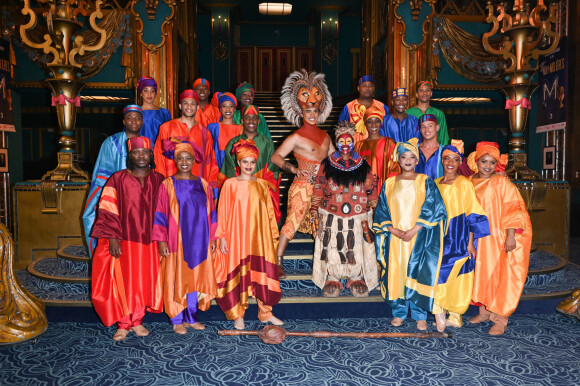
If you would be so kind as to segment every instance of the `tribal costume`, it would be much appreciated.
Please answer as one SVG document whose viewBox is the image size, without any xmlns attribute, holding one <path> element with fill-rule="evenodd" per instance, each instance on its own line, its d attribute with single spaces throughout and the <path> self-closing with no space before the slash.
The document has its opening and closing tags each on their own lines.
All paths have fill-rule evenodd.
<svg viewBox="0 0 580 386">
<path fill-rule="evenodd" d="M 339 149 L 323 161 L 317 175 L 312 198 L 311 216 L 316 217 L 320 216 L 318 222 L 320 229 L 315 239 L 315 248 L 313 262 L 313 281 L 321 290 L 331 281 L 330 285 L 342 287 L 339 280 L 344 278 L 348 279 L 347 286 L 355 296 L 366 296 L 370 290 L 378 285 L 378 276 L 374 244 L 374 238 L 370 234 L 369 220 L 372 225 L 372 214 L 378 200 L 377 183 L 369 165 L 364 158 L 353 150 L 354 124 L 348 123 L 339 125 L 336 131 L 337 141 L 349 138 L 350 144 L 342 146 L 338 143 Z M 338 296 L 337 290 L 331 290 L 335 294 L 327 296 Z M 349 158 L 345 161 L 342 154 L 348 154 Z"/>
</svg>

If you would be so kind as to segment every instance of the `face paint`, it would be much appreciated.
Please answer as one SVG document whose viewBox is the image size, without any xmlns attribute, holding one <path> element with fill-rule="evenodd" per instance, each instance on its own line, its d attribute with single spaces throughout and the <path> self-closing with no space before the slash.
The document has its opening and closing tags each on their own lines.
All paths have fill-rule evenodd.
<svg viewBox="0 0 580 386">
<path fill-rule="evenodd" d="M 339 151 L 343 154 L 348 154 L 352 152 L 354 147 L 354 143 L 353 138 L 350 134 L 344 134 L 340 135 L 337 139 L 337 147 Z"/>
</svg>

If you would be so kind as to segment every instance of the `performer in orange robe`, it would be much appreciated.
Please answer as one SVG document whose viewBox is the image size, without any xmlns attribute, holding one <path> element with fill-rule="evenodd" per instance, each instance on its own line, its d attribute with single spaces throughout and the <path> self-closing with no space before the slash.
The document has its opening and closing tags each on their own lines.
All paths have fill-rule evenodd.
<svg viewBox="0 0 580 386">
<path fill-rule="evenodd" d="M 365 126 L 370 136 L 366 139 L 355 143 L 355 151 L 365 158 L 371 167 L 371 170 L 378 179 L 377 192 L 380 193 L 382 186 L 387 178 L 394 176 L 400 173 L 400 165 L 392 160 L 392 154 L 396 144 L 394 140 L 390 138 L 381 136 L 379 131 L 383 122 L 384 114 L 382 110 L 372 106 L 365 111 L 364 118 Z"/>
<path fill-rule="evenodd" d="M 217 179 L 219 172 L 213 148 L 213 140 L 210 132 L 205 126 L 196 121 L 195 117 L 198 106 L 198 98 L 197 93 L 193 90 L 186 90 L 181 93 L 179 107 L 181 111 L 181 116 L 163 124 L 160 128 L 158 136 L 155 144 L 154 153 L 156 164 L 156 171 L 167 177 L 174 175 L 177 170 L 173 159 L 167 157 L 163 152 L 163 140 L 175 138 L 179 141 L 186 140 L 197 145 L 203 153 L 204 157 L 201 163 L 195 163 L 192 170 L 194 175 L 204 179 L 208 182 L 210 187 L 214 189 L 214 196 L 217 196 Z"/>
<path fill-rule="evenodd" d="M 489 220 L 491 235 L 478 240 L 472 301 L 482 304 L 479 315 L 469 319 L 470 323 L 478 323 L 489 320 L 495 323 L 488 332 L 492 335 L 502 335 L 507 328 L 508 318 L 515 310 L 520 300 L 528 271 L 529 260 L 532 238 L 532 229 L 525 203 L 515 185 L 504 176 L 495 174 L 496 171 L 503 171 L 507 162 L 507 156 L 500 155 L 498 143 L 480 142 L 468 160 L 468 165 L 477 173 L 470 177 L 475 188 L 475 192 Z"/>
<path fill-rule="evenodd" d="M 159 252 L 162 257 L 161 266 L 163 281 L 165 311 L 171 319 L 174 332 L 182 335 L 187 333 L 186 326 L 198 330 L 206 329 L 204 325 L 198 322 L 198 308 L 203 311 L 207 310 L 217 291 L 212 253 L 215 248 L 215 230 L 217 226 L 217 220 L 212 192 L 206 181 L 191 174 L 193 164 L 202 160 L 203 156 L 197 146 L 182 142 L 177 144 L 166 140 L 163 145 L 168 145 L 164 150 L 168 153 L 173 153 L 178 170 L 176 174 L 165 179 L 159 189 L 153 232 L 153 239 L 159 242 Z"/>
<path fill-rule="evenodd" d="M 93 256 L 92 269 L 92 300 L 96 311 L 105 325 L 109 326 L 117 322 L 118 330 L 112 338 L 117 341 L 124 340 L 129 332 L 133 331 L 139 336 L 146 336 L 150 332 L 141 324 L 146 308 L 153 312 L 162 312 L 162 302 L 161 279 L 159 273 L 159 260 L 156 242 L 152 240 L 151 233 L 153 225 L 154 209 L 159 186 L 163 179 L 162 175 L 154 171 L 150 171 L 152 142 L 146 137 L 134 137 L 128 140 L 129 156 L 126 169 L 113 174 L 104 187 L 92 233 L 93 237 L 98 238 L 98 243 Z"/>
<path fill-rule="evenodd" d="M 267 182 L 252 175 L 260 152 L 252 140 L 240 139 L 234 146 L 234 151 L 241 174 L 225 181 L 221 189 L 218 216 L 218 228 L 215 235 L 220 239 L 220 247 L 215 253 L 216 274 L 218 286 L 218 296 L 216 300 L 228 320 L 235 320 L 234 326 L 238 329 L 245 328 L 243 320 L 250 296 L 256 296 L 259 310 L 258 317 L 260 321 L 280 325 L 284 323 L 272 314 L 272 307 L 282 298 L 278 274 L 276 252 L 279 235 L 273 206 Z"/>
<path fill-rule="evenodd" d="M 204 78 L 197 78 L 193 84 L 193 88 L 196 92 L 198 96 L 198 107 L 195 118 L 197 122 L 206 127 L 212 123 L 219 122 L 221 118 L 221 113 L 218 107 L 215 106 L 209 102 L 210 88 L 210 84 L 208 80 Z"/>
</svg>

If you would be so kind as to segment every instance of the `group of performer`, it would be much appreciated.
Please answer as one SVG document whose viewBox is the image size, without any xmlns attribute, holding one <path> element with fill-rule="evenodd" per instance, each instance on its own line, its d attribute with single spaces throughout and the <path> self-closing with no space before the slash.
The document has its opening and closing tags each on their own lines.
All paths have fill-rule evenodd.
<svg viewBox="0 0 580 386">
<path fill-rule="evenodd" d="M 532 231 L 527 209 L 515 185 L 503 173 L 507 160 L 496 143 L 480 142 L 470 157 L 464 158 L 462 140 L 449 140 L 444 113 L 431 106 L 432 84 L 426 80 L 417 85 L 418 104 L 408 110 L 409 98 L 405 87 L 392 91 L 392 114 L 386 105 L 374 99 L 373 76 L 362 76 L 358 85 L 359 97 L 346 105 L 336 127 L 334 140 L 317 126 L 326 121 L 332 109 L 332 98 L 322 75 L 301 70 L 291 73 L 282 89 L 281 102 L 286 119 L 299 128 L 275 150 L 266 121 L 253 102 L 255 92 L 252 85 L 244 82 L 233 93 L 217 91 L 209 102 L 210 83 L 202 78 L 180 94 L 180 117 L 170 120 L 169 111 L 156 107 L 157 83 L 147 76 L 137 82 L 142 105 L 129 105 L 123 110 L 125 129 L 104 141 L 95 168 L 83 219 L 92 265 L 92 299 L 97 312 L 106 326 L 118 323 L 113 340 L 122 341 L 131 330 L 141 337 L 150 333 L 141 323 L 146 311 L 167 313 L 176 334 L 187 334 L 187 328 L 205 329 L 198 319 L 198 310 L 207 310 L 213 298 L 236 329 L 244 329 L 244 317 L 250 297 L 256 297 L 260 322 L 283 325 L 271 310 L 281 299 L 280 279 L 286 278 L 283 255 L 296 232 L 311 233 L 315 239 L 312 279 L 326 297 L 336 297 L 348 290 L 354 297 L 365 297 L 377 286 L 393 312 L 392 326 L 400 326 L 409 313 L 419 330 L 427 330 L 427 313 L 434 313 L 436 329 L 463 326 L 462 315 L 471 303 L 479 306 L 479 314 L 469 319 L 471 324 L 492 320 L 491 335 L 503 335 L 521 296 L 528 268 Z M 287 218 L 279 231 L 281 170 L 296 175 L 289 190 Z M 298 165 L 284 159 L 292 152 Z"/>
</svg>

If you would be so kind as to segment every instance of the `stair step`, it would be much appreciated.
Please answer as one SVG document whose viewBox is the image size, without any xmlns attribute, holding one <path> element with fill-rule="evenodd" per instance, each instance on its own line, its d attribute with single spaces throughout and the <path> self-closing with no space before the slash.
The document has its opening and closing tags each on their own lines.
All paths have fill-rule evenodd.
<svg viewBox="0 0 580 386">
<path fill-rule="evenodd" d="M 63 259 L 51 257 L 45 257 L 34 261 L 27 267 L 27 271 L 33 276 L 39 279 L 51 281 L 71 283 L 89 283 L 89 274 L 88 263 L 76 263 L 72 269 L 63 265 Z M 74 264 L 75 262 L 69 261 Z"/>
</svg>

